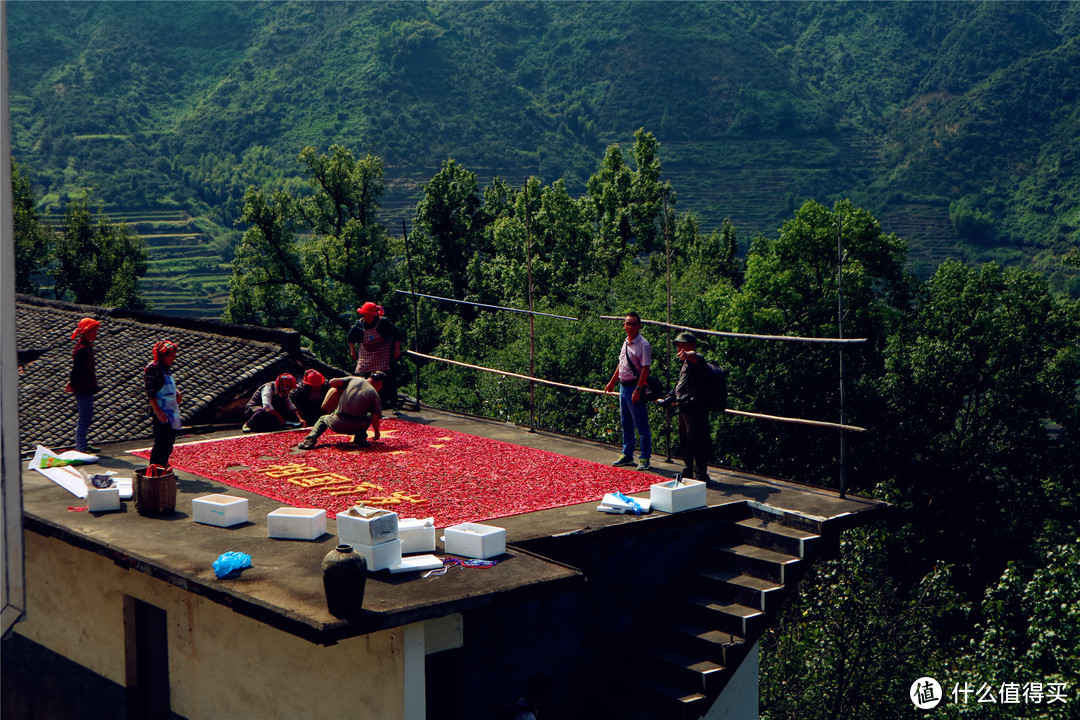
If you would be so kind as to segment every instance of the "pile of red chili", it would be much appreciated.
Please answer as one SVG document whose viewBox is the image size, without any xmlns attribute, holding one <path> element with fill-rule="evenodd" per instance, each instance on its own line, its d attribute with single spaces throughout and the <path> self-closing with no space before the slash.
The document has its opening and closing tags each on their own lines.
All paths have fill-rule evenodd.
<svg viewBox="0 0 1080 720">
<path fill-rule="evenodd" d="M 171 457 L 172 468 L 274 499 L 295 507 L 321 508 L 334 515 L 361 500 L 395 511 L 402 517 L 434 517 L 438 528 L 602 499 L 607 492 L 635 493 L 647 489 L 657 476 L 424 425 L 385 418 L 382 439 L 364 450 L 350 444 L 349 437 L 326 432 L 315 450 L 297 453 L 294 448 L 307 431 L 261 434 L 176 445 Z M 134 454 L 148 458 L 146 450 Z"/>
</svg>

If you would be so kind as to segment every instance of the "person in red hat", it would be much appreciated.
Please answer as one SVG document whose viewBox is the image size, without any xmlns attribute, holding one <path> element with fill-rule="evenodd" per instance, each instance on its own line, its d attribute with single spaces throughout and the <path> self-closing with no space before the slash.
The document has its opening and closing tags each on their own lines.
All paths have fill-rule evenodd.
<svg viewBox="0 0 1080 720">
<path fill-rule="evenodd" d="M 178 345 L 174 342 L 166 340 L 155 343 L 152 349 L 152 362 L 144 368 L 144 383 L 152 425 L 154 441 L 149 458 L 149 464 L 167 468 L 177 432 L 183 426 L 179 406 L 182 401 L 182 393 L 178 391 L 172 375 L 172 368 L 178 352 Z"/>
<path fill-rule="evenodd" d="M 94 411 L 93 396 L 100 389 L 96 377 L 96 363 L 93 343 L 98 335 L 100 322 L 88 316 L 80 320 L 71 337 L 77 340 L 73 350 L 73 361 L 68 383 L 64 390 L 74 394 L 77 402 L 78 414 L 75 441 L 75 450 L 81 452 L 96 453 L 100 449 L 88 444 L 87 437 Z"/>
<path fill-rule="evenodd" d="M 264 432 L 283 429 L 287 422 L 297 422 L 305 428 L 307 423 L 299 415 L 290 398 L 290 393 L 298 387 L 294 375 L 286 373 L 280 375 L 273 381 L 264 384 L 254 392 L 245 409 L 245 422 L 242 428 L 243 432 Z"/>
<path fill-rule="evenodd" d="M 290 393 L 290 399 L 303 422 L 308 426 L 313 426 L 323 414 L 322 404 L 326 395 L 328 388 L 325 377 L 315 369 L 308 369 L 303 376 L 300 385 Z"/>
<path fill-rule="evenodd" d="M 347 338 L 351 358 L 356 361 L 355 374 L 368 379 L 374 371 L 384 372 L 387 378 L 379 394 L 384 408 L 394 407 L 396 403 L 396 385 L 393 381 L 392 362 L 400 358 L 402 343 L 405 337 L 400 329 L 385 317 L 383 308 L 370 300 L 357 309 L 360 318 L 349 331 Z"/>
</svg>

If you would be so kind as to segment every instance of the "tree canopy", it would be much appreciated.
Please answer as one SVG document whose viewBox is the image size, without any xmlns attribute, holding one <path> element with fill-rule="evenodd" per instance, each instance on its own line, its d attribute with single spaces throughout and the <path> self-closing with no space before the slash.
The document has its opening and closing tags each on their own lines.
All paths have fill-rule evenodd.
<svg viewBox="0 0 1080 720">
<path fill-rule="evenodd" d="M 1080 275 L 1060 260 L 1078 243 L 1076 76 L 1078 26 L 1071 3 L 708 3 L 461 3 L 54 3 L 13 3 L 8 14 L 13 149 L 33 170 L 42 209 L 57 208 L 88 185 L 117 218 L 152 210 L 178 210 L 196 218 L 216 242 L 230 242 L 250 183 L 268 189 L 291 174 L 296 148 L 343 145 L 385 160 L 384 209 L 411 214 L 423 186 L 449 157 L 476 172 L 481 188 L 495 175 L 519 185 L 531 174 L 547 186 L 561 179 L 572 196 L 584 194 L 597 157 L 638 127 L 647 126 L 666 147 L 667 175 L 708 234 L 728 217 L 745 238 L 775 230 L 808 198 L 827 205 L 849 198 L 910 243 L 909 266 L 926 278 L 946 256 L 1037 267 L 1059 289 L 1080 297 Z M 607 215 L 633 188 L 613 185 L 592 209 L 616 243 L 603 251 L 617 254 L 643 217 Z M 646 212 L 655 212 L 656 199 L 636 198 Z M 613 156 L 601 174 L 623 173 Z M 639 239 L 648 248 L 656 228 Z"/>
<path fill-rule="evenodd" d="M 248 187 L 242 219 L 248 224 L 234 261 L 226 319 L 237 322 L 296 328 L 309 339 L 314 349 L 329 360 L 345 361 L 344 332 L 355 319 L 354 309 L 364 300 L 382 293 L 387 261 L 387 229 L 374 220 L 384 182 L 382 160 L 369 155 L 358 160 L 345 147 L 333 146 L 328 154 L 320 154 L 309 146 L 298 157 L 307 186 L 303 193 L 280 190 L 269 196 L 258 188 Z"/>
</svg>

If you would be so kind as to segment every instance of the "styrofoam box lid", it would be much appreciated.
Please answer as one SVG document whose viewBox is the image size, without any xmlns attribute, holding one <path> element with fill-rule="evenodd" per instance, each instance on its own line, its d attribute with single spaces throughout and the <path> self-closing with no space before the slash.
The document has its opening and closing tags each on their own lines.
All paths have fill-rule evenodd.
<svg viewBox="0 0 1080 720">
<path fill-rule="evenodd" d="M 673 480 L 654 484 L 649 487 L 666 490 L 676 490 L 705 485 L 703 481 L 688 479 L 683 479 L 680 484 Z"/>
<path fill-rule="evenodd" d="M 373 508 L 369 507 L 357 508 L 353 507 L 341 512 L 337 513 L 336 517 L 340 518 L 344 517 L 353 520 L 368 522 L 380 520 L 390 516 L 397 516 L 396 512 L 383 509 L 384 508 Z M 349 511 L 356 511 L 354 514 Z"/>
<path fill-rule="evenodd" d="M 195 501 L 222 505 L 229 505 L 239 503 L 246 503 L 248 499 L 221 494 L 214 494 L 196 498 Z"/>
<path fill-rule="evenodd" d="M 468 522 L 446 528 L 446 532 L 451 532 L 466 533 L 476 535 L 488 535 L 500 533 L 504 533 L 505 529 L 499 527 L 477 523 Z"/>
<path fill-rule="evenodd" d="M 286 507 L 282 507 L 268 514 L 272 516 L 285 516 L 308 517 L 318 517 L 325 514 L 327 511 L 320 509 L 294 508 Z"/>
</svg>

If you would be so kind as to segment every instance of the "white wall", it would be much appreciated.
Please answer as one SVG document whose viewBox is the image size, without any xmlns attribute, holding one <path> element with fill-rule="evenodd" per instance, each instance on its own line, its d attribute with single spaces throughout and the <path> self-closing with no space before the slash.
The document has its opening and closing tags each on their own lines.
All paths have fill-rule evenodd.
<svg viewBox="0 0 1080 720">
<path fill-rule="evenodd" d="M 8 100 L 9 84 L 7 68 L 6 2 L 0 2 L 0 166 L 0 296 L 0 445 L 0 549 L 0 573 L 3 579 L 0 618 L 3 636 L 7 634 L 15 622 L 21 617 L 24 606 L 24 587 L 21 482 L 21 465 L 19 456 L 18 385 L 14 283 L 14 256 L 10 156 L 10 133 Z"/>
<path fill-rule="evenodd" d="M 759 720 L 759 644 L 755 643 L 724 690 L 707 713 L 703 716 L 703 720 Z"/>
<path fill-rule="evenodd" d="M 188 719 L 217 718 L 264 720 L 347 718 L 351 720 L 405 720 L 407 697 L 423 689 L 406 685 L 407 628 L 397 628 L 346 640 L 325 648 L 239 614 L 226 607 L 135 570 L 125 569 L 99 555 L 32 532 L 26 534 L 27 617 L 14 631 L 124 687 L 127 676 L 124 629 L 125 596 L 135 598 L 166 611 L 171 710 Z M 421 663 L 426 642 L 421 628 L 417 648 L 411 648 L 409 664 Z M 422 713 L 408 718 L 422 720 Z"/>
</svg>

